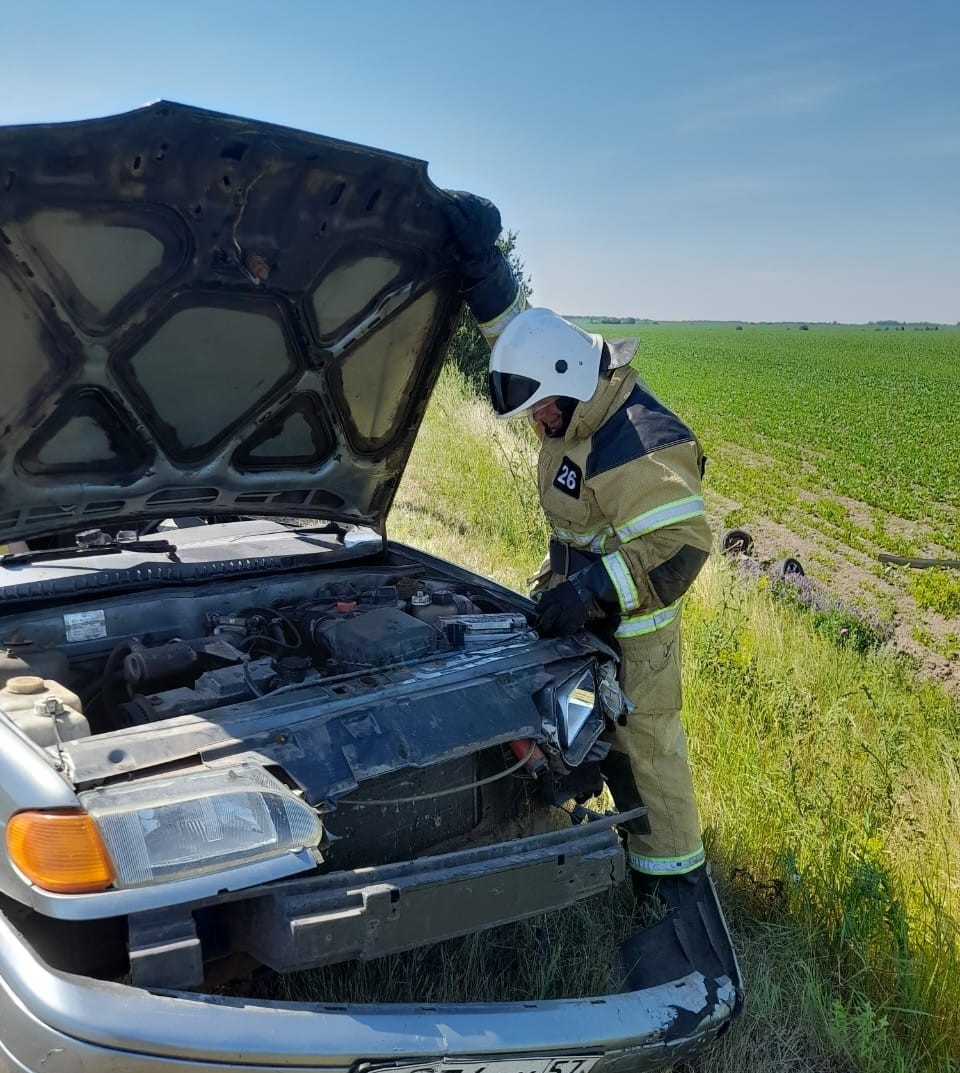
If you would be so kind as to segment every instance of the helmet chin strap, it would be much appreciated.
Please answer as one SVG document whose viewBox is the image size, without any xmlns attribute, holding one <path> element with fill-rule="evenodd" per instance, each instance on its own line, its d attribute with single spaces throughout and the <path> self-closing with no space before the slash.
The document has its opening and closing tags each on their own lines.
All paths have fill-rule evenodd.
<svg viewBox="0 0 960 1073">
<path fill-rule="evenodd" d="M 550 438 L 560 438 L 564 436 L 572 418 L 575 409 L 578 404 L 578 400 L 574 398 L 566 396 L 558 396 L 555 404 L 560 412 L 562 417 L 560 425 L 554 430 L 544 429 L 545 435 Z"/>
</svg>

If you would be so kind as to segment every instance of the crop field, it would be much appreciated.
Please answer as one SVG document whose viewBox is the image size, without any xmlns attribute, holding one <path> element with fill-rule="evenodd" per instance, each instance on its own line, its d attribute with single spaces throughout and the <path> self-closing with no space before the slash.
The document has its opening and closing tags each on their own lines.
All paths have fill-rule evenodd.
<svg viewBox="0 0 960 1073">
<path fill-rule="evenodd" d="M 743 503 L 742 517 L 767 513 L 777 519 L 791 518 L 796 508 L 812 516 L 808 524 L 847 532 L 867 545 L 916 554 L 941 550 L 960 558 L 960 330 L 920 331 L 880 331 L 868 328 L 757 326 L 595 326 L 608 335 L 639 334 L 643 343 L 637 365 L 656 391 L 689 419 L 714 461 L 709 474 L 717 492 Z"/>
<path fill-rule="evenodd" d="M 954 608 L 960 598 L 960 571 L 927 573 L 880 566 L 878 554 L 960 560 L 960 331 L 811 325 L 804 331 L 797 325 L 588 325 L 608 336 L 639 335 L 643 344 L 635 364 L 657 393 L 686 419 L 700 437 L 709 458 L 705 490 L 716 530 L 743 527 L 756 536 L 758 555 L 773 560 L 789 554 L 799 558 L 807 573 L 885 621 L 902 649 L 927 662 L 936 675 L 959 686 L 960 626 Z"/>
</svg>

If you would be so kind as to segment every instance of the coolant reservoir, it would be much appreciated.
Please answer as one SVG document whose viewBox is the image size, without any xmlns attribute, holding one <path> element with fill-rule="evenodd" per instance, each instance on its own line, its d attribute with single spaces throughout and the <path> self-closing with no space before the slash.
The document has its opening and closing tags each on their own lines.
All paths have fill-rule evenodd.
<svg viewBox="0 0 960 1073">
<path fill-rule="evenodd" d="M 409 603 L 410 614 L 422 621 L 427 622 L 439 629 L 440 619 L 477 612 L 477 608 L 469 598 L 446 590 L 438 590 L 431 594 L 420 590 L 411 597 Z"/>
<path fill-rule="evenodd" d="M 79 697 L 56 681 L 28 675 L 11 677 L 0 691 L 0 710 L 39 746 L 46 747 L 61 741 L 90 736 L 89 724 L 82 712 Z"/>
</svg>

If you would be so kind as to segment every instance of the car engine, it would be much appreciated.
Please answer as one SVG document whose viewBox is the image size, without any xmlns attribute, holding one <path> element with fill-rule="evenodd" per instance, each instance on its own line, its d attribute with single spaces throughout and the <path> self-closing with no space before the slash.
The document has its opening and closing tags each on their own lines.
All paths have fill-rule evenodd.
<svg viewBox="0 0 960 1073">
<path fill-rule="evenodd" d="M 46 647 L 42 622 L 29 638 L 18 635 L 0 658 L 0 708 L 39 744 L 49 746 L 55 741 L 212 710 L 307 685 L 333 683 L 460 652 L 474 652 L 534 637 L 523 615 L 495 607 L 487 597 L 457 592 L 425 578 L 401 577 L 381 585 L 356 585 L 347 580 L 305 591 L 300 599 L 271 601 L 261 606 L 201 599 L 199 637 L 182 630 L 173 636 L 156 637 L 148 605 L 140 619 L 141 629 L 114 644 L 104 660 L 94 661 L 77 645 Z"/>
</svg>

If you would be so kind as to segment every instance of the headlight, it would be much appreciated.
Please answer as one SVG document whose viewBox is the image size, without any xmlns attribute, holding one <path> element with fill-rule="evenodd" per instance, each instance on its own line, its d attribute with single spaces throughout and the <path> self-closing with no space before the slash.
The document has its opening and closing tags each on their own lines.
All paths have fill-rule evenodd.
<svg viewBox="0 0 960 1073">
<path fill-rule="evenodd" d="M 552 728 L 556 727 L 556 741 L 567 764 L 574 767 L 583 761 L 604 727 L 604 716 L 598 696 L 598 680 L 596 663 L 592 661 L 584 666 L 582 662 L 572 671 L 569 664 L 561 668 L 554 665 L 554 672 L 558 673 L 558 680 L 541 690 L 535 698 L 544 720 L 544 729 L 552 738 Z M 566 677 L 559 677 L 566 671 Z"/>
<path fill-rule="evenodd" d="M 164 881 L 184 879 L 318 845 L 323 827 L 314 810 L 256 764 L 244 764 L 227 770 L 190 773 L 142 784 L 110 786 L 80 794 L 81 803 L 96 823 L 115 871 L 114 886 L 121 888 L 137 887 Z"/>
<path fill-rule="evenodd" d="M 565 683 L 557 692 L 557 703 L 560 715 L 559 726 L 562 746 L 569 748 L 585 725 L 596 707 L 596 677 L 592 665 L 581 674 Z"/>
</svg>

